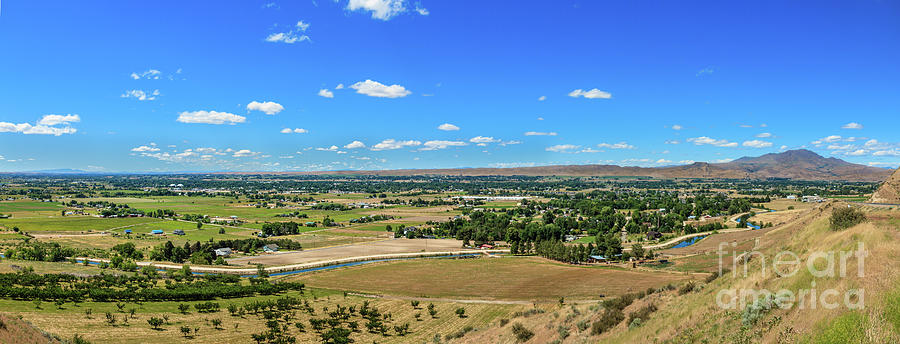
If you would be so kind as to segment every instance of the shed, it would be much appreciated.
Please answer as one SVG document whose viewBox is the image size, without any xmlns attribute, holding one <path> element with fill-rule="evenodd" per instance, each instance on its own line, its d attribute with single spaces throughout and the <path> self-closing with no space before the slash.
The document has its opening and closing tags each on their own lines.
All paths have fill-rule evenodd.
<svg viewBox="0 0 900 344">
<path fill-rule="evenodd" d="M 215 249 L 215 252 L 216 256 L 220 256 L 227 257 L 231 255 L 232 253 L 232 249 L 230 248 L 217 248 L 219 249 Z"/>
<path fill-rule="evenodd" d="M 173 234 L 178 235 L 185 235 L 184 231 L 180 229 L 177 229 L 173 231 Z"/>
<path fill-rule="evenodd" d="M 152 229 L 151 234 L 157 235 L 164 234 L 163 230 L 158 230 L 159 229 L 155 230 L 153 230 Z"/>
<path fill-rule="evenodd" d="M 279 249 L 278 245 L 274 244 L 263 245 L 263 251 L 266 252 L 277 252 Z"/>
<path fill-rule="evenodd" d="M 130 229 L 125 229 L 124 232 L 126 234 L 131 234 L 132 232 L 132 230 Z"/>
</svg>

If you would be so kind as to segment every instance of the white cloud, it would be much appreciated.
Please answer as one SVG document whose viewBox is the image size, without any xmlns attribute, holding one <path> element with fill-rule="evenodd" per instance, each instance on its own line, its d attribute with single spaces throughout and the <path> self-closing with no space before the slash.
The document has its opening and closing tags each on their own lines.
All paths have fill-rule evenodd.
<svg viewBox="0 0 900 344">
<path fill-rule="evenodd" d="M 663 143 L 667 144 L 671 144 L 673 145 L 680 144 L 680 141 L 676 140 L 667 140 Z"/>
<path fill-rule="evenodd" d="M 887 150 L 883 150 L 877 151 L 872 153 L 873 156 L 900 156 L 900 149 L 896 148 L 892 148 L 894 149 Z"/>
<path fill-rule="evenodd" d="M 130 76 L 132 79 L 137 80 L 142 78 L 147 79 L 153 79 L 155 80 L 160 78 L 161 72 L 158 70 L 152 69 L 147 70 L 147 71 L 140 73 L 133 72 Z"/>
<path fill-rule="evenodd" d="M 310 24 L 306 23 L 301 20 L 297 22 L 294 28 L 290 30 L 285 32 L 273 33 L 266 37 L 265 41 L 270 42 L 281 42 L 289 44 L 292 44 L 297 42 L 310 41 L 309 35 L 302 34 L 309 28 Z"/>
<path fill-rule="evenodd" d="M 444 123 L 437 127 L 439 130 L 448 131 L 457 131 L 461 129 L 457 126 L 449 123 Z"/>
<path fill-rule="evenodd" d="M 136 147 L 131 149 L 132 152 L 155 152 L 160 150 L 159 148 L 151 146 L 147 146 L 143 145 L 142 146 Z"/>
<path fill-rule="evenodd" d="M 610 99 L 612 94 L 595 88 L 588 91 L 586 91 L 579 89 L 574 90 L 567 95 L 573 97 L 582 97 L 590 99 Z"/>
<path fill-rule="evenodd" d="M 406 11 L 404 0 L 350 0 L 346 8 L 351 11 L 360 10 L 372 12 L 372 18 L 386 21 L 397 15 Z"/>
<path fill-rule="evenodd" d="M 320 148 L 315 148 L 315 150 L 320 151 L 338 151 L 339 147 L 335 145 L 333 145 L 327 148 L 318 147 Z"/>
<path fill-rule="evenodd" d="M 234 152 L 232 156 L 235 157 L 246 157 L 255 156 L 261 153 L 257 152 L 253 152 L 250 150 L 246 149 L 242 149 Z"/>
<path fill-rule="evenodd" d="M 263 102 L 252 101 L 245 107 L 249 112 L 254 110 L 261 111 L 269 115 L 274 115 L 284 110 L 284 107 L 280 104 L 273 102 L 269 101 Z"/>
<path fill-rule="evenodd" d="M 750 141 L 745 141 L 741 144 L 745 147 L 758 148 L 765 148 L 773 146 L 772 142 L 770 142 L 759 140 L 748 140 Z"/>
<path fill-rule="evenodd" d="M 755 137 L 760 138 L 769 138 L 773 136 L 771 133 L 765 132 L 763 133 L 762 133 L 755 135 Z"/>
<path fill-rule="evenodd" d="M 404 97 L 412 93 L 404 87 L 400 85 L 394 85 L 388 86 L 372 80 L 367 79 L 367 80 L 355 83 L 349 87 L 355 89 L 358 94 L 363 94 L 368 96 L 386 98 L 397 98 Z"/>
<path fill-rule="evenodd" d="M 735 159 L 729 158 L 725 158 L 716 160 L 712 161 L 715 163 L 725 163 L 733 161 Z"/>
<path fill-rule="evenodd" d="M 735 142 L 730 142 L 723 139 L 719 139 L 719 140 L 704 136 L 700 137 L 692 138 L 687 139 L 688 142 L 692 142 L 696 145 L 711 145 L 719 147 L 736 147 L 739 145 Z"/>
<path fill-rule="evenodd" d="M 344 146 L 345 149 L 354 149 L 365 148 L 366 146 L 363 142 L 356 140 Z"/>
<path fill-rule="evenodd" d="M 120 96 L 122 98 L 134 98 L 140 101 L 151 101 L 156 99 L 160 94 L 159 90 L 145 91 L 136 89 L 127 91 Z"/>
<path fill-rule="evenodd" d="M 340 83 L 334 88 L 337 90 L 339 90 L 344 89 L 344 85 L 341 83 Z"/>
<path fill-rule="evenodd" d="M 71 122 L 81 121 L 79 115 L 68 115 L 64 116 L 58 115 L 46 115 L 34 125 L 27 123 L 20 123 L 0 122 L 0 133 L 20 133 L 28 135 L 34 134 L 37 135 L 49 135 L 60 136 L 64 134 L 74 134 L 78 130 L 68 126 Z M 68 125 L 65 127 L 56 127 L 55 124 L 63 124 Z"/>
<path fill-rule="evenodd" d="M 407 147 L 413 146 L 417 146 L 422 145 L 420 141 L 413 140 L 399 141 L 392 139 L 387 139 L 373 146 L 372 150 L 378 151 L 383 150 L 392 150 Z"/>
<path fill-rule="evenodd" d="M 531 131 L 523 133 L 526 136 L 557 136 L 557 133 L 555 132 L 540 132 Z"/>
<path fill-rule="evenodd" d="M 502 140 L 496 139 L 492 137 L 477 136 L 470 139 L 469 142 L 474 143 L 492 143 L 499 142 Z"/>
<path fill-rule="evenodd" d="M 684 128 L 680 125 L 676 124 L 674 125 L 673 125 L 670 127 L 674 130 L 680 130 Z"/>
<path fill-rule="evenodd" d="M 664 159 L 660 159 L 655 162 L 658 164 L 667 164 L 672 163 L 672 161 Z"/>
<path fill-rule="evenodd" d="M 324 97 L 327 98 L 334 98 L 334 93 L 331 91 L 327 89 L 320 89 L 318 92 L 318 96 Z"/>
<path fill-rule="evenodd" d="M 855 146 L 851 144 L 842 144 L 844 145 L 838 144 L 830 144 L 827 148 L 827 149 L 832 150 L 851 150 L 855 148 Z"/>
<path fill-rule="evenodd" d="M 463 146 L 467 145 L 465 142 L 459 141 L 434 140 L 428 141 L 423 144 L 424 148 L 419 149 L 425 151 L 443 149 L 450 147 Z"/>
<path fill-rule="evenodd" d="M 540 96 L 538 99 L 538 101 L 542 101 L 546 100 L 546 96 Z"/>
<path fill-rule="evenodd" d="M 855 122 L 851 122 L 842 126 L 843 129 L 863 129 L 863 125 Z"/>
<path fill-rule="evenodd" d="M 422 7 L 421 6 L 419 3 L 416 3 L 415 7 L 415 11 L 421 15 L 426 16 L 430 14 L 430 13 L 426 8 Z"/>
<path fill-rule="evenodd" d="M 80 116 L 76 114 L 74 115 L 70 114 L 66 115 L 59 115 L 51 114 L 41 117 L 43 118 L 36 123 L 39 125 L 52 126 L 60 124 L 69 124 L 73 122 L 80 122 Z"/>
<path fill-rule="evenodd" d="M 191 123 L 214 124 L 219 125 L 224 124 L 228 124 L 232 125 L 238 123 L 245 123 L 246 117 L 225 112 L 209 111 L 202 111 L 196 111 L 190 112 L 186 111 L 180 113 L 176 121 L 183 123 Z"/>
<path fill-rule="evenodd" d="M 301 134 L 308 133 L 308 130 L 301 128 L 297 128 L 293 129 L 289 128 L 285 128 L 280 131 L 280 132 L 285 134 L 296 133 Z"/>
<path fill-rule="evenodd" d="M 859 149 L 849 152 L 845 153 L 845 155 L 852 156 L 860 156 L 865 155 L 869 152 L 868 151 L 863 149 Z"/>
<path fill-rule="evenodd" d="M 693 160 L 682 160 L 678 162 L 681 164 L 692 164 L 696 162 Z"/>
<path fill-rule="evenodd" d="M 697 72 L 695 76 L 699 77 L 700 76 L 706 75 L 710 75 L 714 73 L 715 71 L 716 70 L 712 67 L 707 67 Z"/>
<path fill-rule="evenodd" d="M 628 144 L 625 142 L 621 142 L 612 144 L 608 143 L 603 143 L 597 144 L 597 147 L 611 149 L 632 149 L 636 148 L 632 145 Z"/>
<path fill-rule="evenodd" d="M 789 147 L 786 145 L 782 145 L 779 149 L 783 151 L 788 149 Z"/>
<path fill-rule="evenodd" d="M 568 152 L 579 148 L 581 147 L 577 145 L 567 144 L 559 144 L 561 145 L 556 145 L 548 147 L 545 149 L 546 151 L 557 152 Z"/>
<path fill-rule="evenodd" d="M 602 152 L 599 150 L 597 150 L 590 147 L 587 147 L 579 151 L 581 153 L 593 153 Z"/>
</svg>

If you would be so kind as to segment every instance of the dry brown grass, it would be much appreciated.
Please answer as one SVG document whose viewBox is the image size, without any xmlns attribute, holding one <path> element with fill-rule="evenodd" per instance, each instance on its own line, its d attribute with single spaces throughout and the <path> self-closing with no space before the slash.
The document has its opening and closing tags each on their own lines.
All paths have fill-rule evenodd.
<svg viewBox="0 0 900 344">
<path fill-rule="evenodd" d="M 604 295 L 610 296 L 659 286 L 692 278 L 692 275 L 681 273 L 638 271 L 608 268 L 575 266 L 557 263 L 534 257 L 506 257 L 501 258 L 453 259 L 423 259 L 372 264 L 296 276 L 290 279 L 301 281 L 310 286 L 355 291 L 366 293 L 379 293 L 418 297 L 466 299 L 544 301 L 555 302 L 561 297 L 574 300 L 598 300 Z"/>
</svg>

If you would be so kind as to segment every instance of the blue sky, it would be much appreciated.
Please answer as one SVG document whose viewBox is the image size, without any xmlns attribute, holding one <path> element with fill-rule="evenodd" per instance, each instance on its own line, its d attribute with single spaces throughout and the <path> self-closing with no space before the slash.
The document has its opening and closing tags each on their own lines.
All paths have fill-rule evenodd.
<svg viewBox="0 0 900 344">
<path fill-rule="evenodd" d="M 6 1 L 0 7 L 0 172 L 68 168 L 96 171 L 218 171 L 319 170 L 520 166 L 591 163 L 654 166 L 725 160 L 798 148 L 873 166 L 900 166 L 900 3 L 893 1 L 457 1 L 345 0 L 291 1 Z"/>
</svg>

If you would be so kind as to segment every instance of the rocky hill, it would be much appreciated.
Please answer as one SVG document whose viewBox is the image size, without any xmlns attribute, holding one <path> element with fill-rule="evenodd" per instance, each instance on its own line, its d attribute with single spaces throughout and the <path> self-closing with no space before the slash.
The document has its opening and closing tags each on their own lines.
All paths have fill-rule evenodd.
<svg viewBox="0 0 900 344">
<path fill-rule="evenodd" d="M 872 196 L 868 202 L 875 203 L 900 204 L 900 169 L 898 169 L 886 180 Z"/>
</svg>

